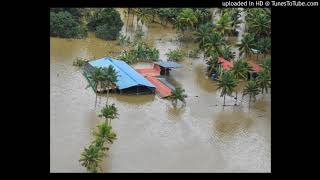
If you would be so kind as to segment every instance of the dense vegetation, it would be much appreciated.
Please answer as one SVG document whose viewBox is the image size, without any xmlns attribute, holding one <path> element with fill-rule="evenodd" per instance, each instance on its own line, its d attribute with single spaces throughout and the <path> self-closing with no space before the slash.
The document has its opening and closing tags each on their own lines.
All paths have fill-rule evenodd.
<svg viewBox="0 0 320 180">
<path fill-rule="evenodd" d="M 150 61 L 148 62 L 157 61 L 159 58 L 159 50 L 155 48 L 153 48 L 149 46 L 145 43 L 141 42 L 136 42 L 131 45 L 129 50 L 125 50 L 119 55 L 119 59 L 126 61 L 128 63 L 134 63 L 140 61 Z"/>
<path fill-rule="evenodd" d="M 95 11 L 89 20 L 88 26 L 89 30 L 94 31 L 96 32 L 96 36 L 99 38 L 107 40 L 114 40 L 119 37 L 119 33 L 123 25 L 119 12 L 117 11 L 113 8 L 106 8 L 100 11 Z"/>
<path fill-rule="evenodd" d="M 95 32 L 97 37 L 102 39 L 109 40 L 114 40 L 118 38 L 121 29 L 124 23 L 121 20 L 119 12 L 112 8 L 52 8 L 50 11 L 50 35 L 55 37 L 70 38 L 83 38 L 87 36 L 88 29 L 93 32 Z"/>
<path fill-rule="evenodd" d="M 72 15 L 67 11 L 52 12 L 54 11 L 50 12 L 50 35 L 54 37 L 71 38 L 82 38 L 87 36 L 87 31 L 86 27 L 80 25 L 80 23 L 75 19 L 73 15 Z"/>
</svg>

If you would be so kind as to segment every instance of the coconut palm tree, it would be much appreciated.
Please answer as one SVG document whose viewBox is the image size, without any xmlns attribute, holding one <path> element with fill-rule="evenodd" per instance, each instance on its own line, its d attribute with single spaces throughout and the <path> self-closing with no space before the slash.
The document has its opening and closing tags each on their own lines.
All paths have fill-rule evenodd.
<svg viewBox="0 0 320 180">
<path fill-rule="evenodd" d="M 234 53 L 231 49 L 231 46 L 225 45 L 226 46 L 222 46 L 224 47 L 220 49 L 221 54 L 219 55 L 221 56 L 228 60 L 231 60 L 235 58 L 235 54 Z"/>
<path fill-rule="evenodd" d="M 100 82 L 104 82 L 105 78 L 104 73 L 102 69 L 103 68 L 96 68 L 92 71 L 91 71 L 90 75 L 89 75 L 92 80 L 94 84 L 94 86 L 93 84 L 96 95 L 95 103 L 96 105 L 97 97 L 98 89 L 98 85 L 102 83 Z"/>
<path fill-rule="evenodd" d="M 247 95 L 249 95 L 249 108 L 250 106 L 251 98 L 253 97 L 255 102 L 256 98 L 256 95 L 258 95 L 260 91 L 258 85 L 256 81 L 251 80 L 249 81 L 248 82 L 243 91 L 243 97 Z"/>
<path fill-rule="evenodd" d="M 223 72 L 221 76 L 217 79 L 217 83 L 218 87 L 217 90 L 221 89 L 221 93 L 220 97 L 224 97 L 224 101 L 223 106 L 225 106 L 225 97 L 226 95 L 231 96 L 234 91 L 235 87 L 236 87 L 238 82 L 237 81 L 233 74 L 229 71 L 225 72 Z"/>
<path fill-rule="evenodd" d="M 106 104 L 106 105 L 103 109 L 102 107 L 101 114 L 100 113 L 99 117 L 104 117 L 106 120 L 106 124 L 108 125 L 110 124 L 111 126 L 111 120 L 114 119 L 118 118 L 118 114 L 119 116 L 117 108 L 116 109 L 115 104 L 110 105 Z M 107 121 L 110 120 L 110 123 Z"/>
<path fill-rule="evenodd" d="M 266 37 L 264 38 L 260 38 L 257 43 L 256 45 L 258 50 L 259 50 L 260 53 L 264 55 L 265 58 L 266 54 L 270 53 L 271 51 L 271 39 L 270 37 Z"/>
<path fill-rule="evenodd" d="M 233 66 L 231 70 L 231 71 L 234 75 L 237 80 L 240 81 L 240 79 L 242 79 L 247 80 L 248 78 L 249 70 L 250 72 L 251 68 L 249 64 L 245 61 L 241 59 L 240 60 L 234 61 Z M 235 98 L 237 103 L 237 96 L 238 92 L 236 90 L 236 96 Z"/>
<path fill-rule="evenodd" d="M 233 23 L 231 18 L 229 14 L 230 13 L 226 13 L 224 14 L 223 14 L 216 24 L 216 26 L 214 30 L 221 33 L 224 36 L 230 35 L 233 29 L 232 28 L 232 23 Z"/>
<path fill-rule="evenodd" d="M 198 25 L 204 24 L 209 21 L 211 20 L 212 16 L 211 12 L 208 10 L 204 8 L 197 8 L 194 12 L 196 17 L 197 17 L 196 29 L 198 29 Z"/>
<path fill-rule="evenodd" d="M 200 26 L 194 34 L 196 37 L 196 42 L 199 42 L 199 47 L 200 49 L 204 49 L 204 46 L 205 44 L 208 40 L 212 30 L 212 25 L 209 23 L 205 23 L 207 24 L 200 25 Z"/>
<path fill-rule="evenodd" d="M 197 18 L 193 10 L 189 8 L 185 8 L 187 9 L 183 9 L 180 14 L 179 14 L 177 19 L 181 22 L 186 26 L 188 32 L 190 30 L 189 27 L 192 27 L 193 28 L 195 24 L 196 23 L 198 22 Z"/>
<path fill-rule="evenodd" d="M 207 54 L 207 57 L 209 57 L 207 61 L 206 62 L 207 66 L 208 65 L 207 69 L 208 71 L 208 75 L 211 76 L 213 70 L 218 68 L 216 67 L 219 67 L 218 58 L 220 56 L 218 52 L 215 50 L 211 50 L 209 51 L 208 51 L 204 54 Z"/>
<path fill-rule="evenodd" d="M 245 34 L 243 38 L 241 39 L 241 43 L 237 46 L 239 46 L 240 55 L 241 57 L 244 53 L 247 56 L 251 56 L 253 52 L 252 49 L 253 48 L 256 46 L 255 42 L 255 38 L 253 34 L 247 34 L 249 33 Z"/>
<path fill-rule="evenodd" d="M 267 71 L 269 74 L 270 76 L 271 70 L 271 58 L 269 58 L 262 60 L 262 61 L 261 65 L 263 69 Z"/>
<path fill-rule="evenodd" d="M 231 8 L 230 7 L 229 12 L 231 18 L 232 24 L 231 22 L 232 31 L 235 32 L 239 25 L 240 24 L 243 22 L 240 20 L 241 14 L 240 15 L 241 11 L 239 8 Z"/>
<path fill-rule="evenodd" d="M 108 142 L 112 144 L 113 142 L 116 138 L 116 134 L 113 132 L 112 131 L 112 127 L 107 124 L 108 123 L 103 122 L 97 126 L 97 131 L 94 131 L 93 135 L 97 138 L 96 139 L 95 143 L 103 147 L 105 146 L 102 143 L 101 145 L 101 140 L 103 140 L 103 142 Z M 105 149 L 108 150 L 108 149 L 109 148 Z"/>
<path fill-rule="evenodd" d="M 256 14 L 250 16 L 249 14 L 248 18 L 249 16 L 248 20 L 247 20 L 250 32 L 254 32 L 259 36 L 269 36 L 271 31 L 270 32 L 271 26 L 271 19 L 270 17 L 265 10 L 258 8 L 257 7 L 254 13 Z"/>
<path fill-rule="evenodd" d="M 107 88 L 107 105 L 108 103 L 109 95 L 109 91 L 112 87 L 113 86 L 115 85 L 118 80 L 118 76 L 116 71 L 113 66 L 108 66 L 108 68 L 104 68 L 103 71 L 104 81 L 102 81 L 104 86 Z"/>
<path fill-rule="evenodd" d="M 187 95 L 185 94 L 185 90 L 179 87 L 176 88 L 176 89 L 172 91 L 172 93 L 170 97 L 174 106 L 176 106 L 178 101 L 178 100 L 182 102 L 185 106 L 186 103 L 185 98 L 187 98 Z"/>
<path fill-rule="evenodd" d="M 218 53 L 219 54 L 221 55 L 221 52 L 220 47 L 226 44 L 225 40 L 224 39 L 220 34 L 221 33 L 215 32 L 214 32 L 209 35 L 207 43 L 205 45 L 206 50 L 209 51 L 213 49 L 215 49 Z"/>
<path fill-rule="evenodd" d="M 262 70 L 264 71 L 259 72 L 257 78 L 257 82 L 258 86 L 261 90 L 261 91 L 263 95 L 265 89 L 266 93 L 268 93 L 268 89 L 271 85 L 271 80 L 270 73 L 266 70 Z"/>
<path fill-rule="evenodd" d="M 150 17 L 146 9 L 144 8 L 138 8 L 137 13 L 137 21 L 141 20 L 140 21 L 141 23 L 141 27 L 140 27 L 142 31 L 142 28 L 146 21 L 147 22 L 148 22 L 150 18 Z"/>
<path fill-rule="evenodd" d="M 85 148 L 81 155 L 81 157 L 79 161 L 80 162 L 82 166 L 86 167 L 88 171 L 92 173 L 96 173 L 100 171 L 101 171 L 101 167 L 99 167 L 100 162 L 102 162 L 103 158 L 105 155 L 106 154 L 102 151 L 101 150 L 99 146 L 94 146 L 96 145 L 92 144 L 87 148 Z"/>
<path fill-rule="evenodd" d="M 177 19 L 172 20 L 174 21 L 173 24 L 174 29 L 178 29 L 177 30 L 182 32 L 183 36 L 186 28 L 185 24 Z"/>
</svg>

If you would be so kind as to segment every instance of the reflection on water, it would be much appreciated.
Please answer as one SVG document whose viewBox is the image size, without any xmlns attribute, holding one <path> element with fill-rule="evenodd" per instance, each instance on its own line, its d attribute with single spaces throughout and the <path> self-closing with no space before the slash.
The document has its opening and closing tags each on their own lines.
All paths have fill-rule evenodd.
<svg viewBox="0 0 320 180">
<path fill-rule="evenodd" d="M 172 71 L 168 81 L 185 89 L 188 96 L 186 100 L 186 106 L 174 108 L 170 100 L 162 99 L 155 95 L 137 96 L 127 96 L 116 94 L 110 94 L 109 102 L 115 103 L 119 110 L 119 118 L 111 122 L 118 138 L 112 146 L 108 156 L 103 163 L 103 172 L 270 172 L 271 166 L 270 161 L 271 157 L 270 150 L 271 139 L 270 94 L 259 95 L 256 102 L 251 104 L 250 112 L 248 108 L 248 97 L 244 97 L 240 107 L 228 106 L 222 109 L 223 100 L 216 88 L 216 83 L 205 76 L 205 63 L 202 58 L 184 58 L 183 67 Z M 109 51 L 118 51 L 123 48 L 114 41 L 105 41 L 96 38 L 93 33 L 87 39 L 70 40 L 55 38 L 50 38 L 50 172 L 85 172 L 84 168 L 78 162 L 82 149 L 90 143 L 92 130 L 102 119 L 97 116 L 106 102 L 106 95 L 98 96 L 98 105 L 94 108 L 95 94 L 91 88 L 85 89 L 88 83 L 77 67 L 72 66 L 73 59 L 77 57 L 88 58 L 107 56 Z M 146 39 L 160 50 L 160 58 L 165 60 L 167 50 L 177 48 L 178 44 L 173 40 L 177 35 L 175 31 L 170 28 L 156 24 L 148 26 L 148 35 Z M 193 42 L 181 47 L 184 52 L 197 47 Z M 139 63 L 133 67 L 140 68 L 153 66 L 149 63 Z M 226 97 L 226 103 L 234 105 L 234 98 Z"/>
<path fill-rule="evenodd" d="M 215 122 L 215 133 L 216 131 L 218 135 L 225 136 L 229 136 L 233 135 L 237 132 L 242 131 L 247 131 L 253 122 L 253 120 L 252 119 L 248 117 L 248 115 L 242 112 L 230 111 L 232 112 L 222 112 L 218 113 L 217 118 Z"/>
<path fill-rule="evenodd" d="M 116 100 L 122 102 L 130 104 L 141 105 L 145 104 L 149 102 L 151 102 L 155 100 L 155 95 L 137 95 L 139 96 L 131 95 L 120 95 L 112 94 L 111 97 L 115 97 Z"/>
<path fill-rule="evenodd" d="M 185 107 L 183 106 L 179 106 L 175 107 L 173 106 L 169 106 L 168 109 L 168 116 L 169 118 L 167 119 L 181 120 L 182 116 L 185 111 Z"/>
</svg>

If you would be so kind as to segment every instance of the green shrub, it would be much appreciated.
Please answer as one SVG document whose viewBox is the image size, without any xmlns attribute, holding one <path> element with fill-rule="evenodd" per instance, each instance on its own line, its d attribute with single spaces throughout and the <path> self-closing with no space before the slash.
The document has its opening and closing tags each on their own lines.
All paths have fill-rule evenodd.
<svg viewBox="0 0 320 180">
<path fill-rule="evenodd" d="M 180 61 L 182 60 L 183 56 L 183 55 L 180 49 L 174 49 L 176 50 L 171 50 L 167 53 L 166 54 L 169 60 Z"/>
<path fill-rule="evenodd" d="M 134 44 L 133 44 L 130 49 L 129 51 L 124 51 L 120 54 L 119 59 L 126 61 L 128 63 L 133 63 L 141 61 L 157 61 L 159 58 L 159 50 L 155 48 L 150 47 L 146 44 L 142 42 L 138 42 Z"/>
<path fill-rule="evenodd" d="M 82 58 L 76 58 L 73 62 L 73 66 L 77 66 L 81 67 L 88 61 Z"/>
<path fill-rule="evenodd" d="M 69 12 L 63 11 L 61 11 L 56 13 L 54 12 L 50 12 L 50 36 L 66 38 L 82 38 L 87 36 L 87 30 L 85 27 L 81 27 L 80 25 L 73 17 Z"/>
<path fill-rule="evenodd" d="M 118 31 L 117 27 L 107 25 L 109 24 L 104 24 L 106 25 L 97 26 L 96 31 L 96 37 L 106 40 L 116 40 L 119 35 L 119 29 Z"/>
</svg>

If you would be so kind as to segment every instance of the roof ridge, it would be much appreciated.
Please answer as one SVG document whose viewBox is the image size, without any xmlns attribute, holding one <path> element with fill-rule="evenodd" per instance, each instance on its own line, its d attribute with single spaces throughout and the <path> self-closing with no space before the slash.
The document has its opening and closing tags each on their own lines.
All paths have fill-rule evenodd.
<svg viewBox="0 0 320 180">
<path fill-rule="evenodd" d="M 123 72 L 131 79 L 137 84 L 142 85 L 144 85 L 140 83 L 132 77 L 125 71 L 120 67 L 118 66 L 114 63 L 113 64 L 113 60 L 114 60 L 116 59 L 114 59 L 110 57 L 106 57 L 112 64 L 118 68 Z M 138 75 L 140 75 L 137 71 L 132 68 Z M 125 61 L 123 61 L 117 60 L 118 61 L 122 63 L 123 62 Z M 126 62 L 125 64 L 127 65 Z"/>
</svg>

